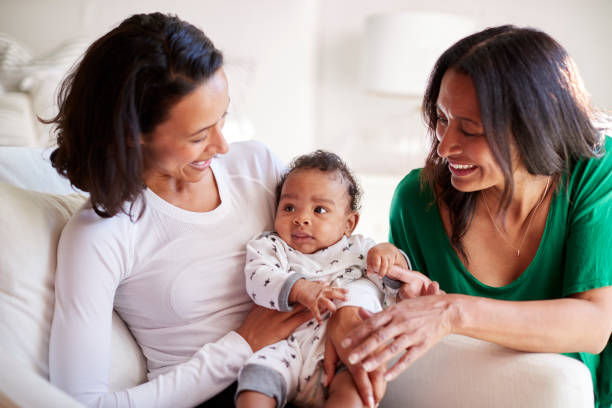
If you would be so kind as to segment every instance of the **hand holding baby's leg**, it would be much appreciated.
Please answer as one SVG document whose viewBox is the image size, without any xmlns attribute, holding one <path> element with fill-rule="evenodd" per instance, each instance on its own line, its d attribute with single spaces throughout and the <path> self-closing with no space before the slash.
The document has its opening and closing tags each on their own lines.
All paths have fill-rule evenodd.
<svg viewBox="0 0 612 408">
<path fill-rule="evenodd" d="M 330 385 L 329 396 L 325 404 L 325 408 L 333 408 L 356 407 L 361 408 L 364 406 L 356 387 L 348 370 L 344 370 L 336 374 Z"/>
</svg>

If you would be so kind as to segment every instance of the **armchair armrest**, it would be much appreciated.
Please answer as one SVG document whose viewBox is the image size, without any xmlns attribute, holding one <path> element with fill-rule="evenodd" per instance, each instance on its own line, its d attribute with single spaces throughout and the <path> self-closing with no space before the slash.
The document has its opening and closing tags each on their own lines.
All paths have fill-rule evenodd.
<svg viewBox="0 0 612 408">
<path fill-rule="evenodd" d="M 594 404 L 593 387 L 590 373 L 587 367 L 577 360 L 563 355 L 550 353 L 528 353 L 516 351 L 487 342 L 459 335 L 449 335 L 441 340 L 436 346 L 415 362 L 399 377 L 388 385 L 387 394 L 379 406 L 384 407 L 412 406 L 424 408 L 432 407 L 468 407 L 472 408 L 487 407 L 508 408 L 512 407 L 533 408 L 539 407 L 570 408 L 592 408 Z"/>
<path fill-rule="evenodd" d="M 65 393 L 52 385 L 45 379 L 24 364 L 11 357 L 4 354 L 0 354 L 0 392 L 0 406 L 5 407 L 25 407 L 23 408 L 49 406 L 71 408 L 78 408 L 83 406 Z"/>
</svg>

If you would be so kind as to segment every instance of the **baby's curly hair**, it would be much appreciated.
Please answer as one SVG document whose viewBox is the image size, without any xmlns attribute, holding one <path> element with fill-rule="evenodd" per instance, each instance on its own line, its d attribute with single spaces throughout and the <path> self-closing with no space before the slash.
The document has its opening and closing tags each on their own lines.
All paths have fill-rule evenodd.
<svg viewBox="0 0 612 408">
<path fill-rule="evenodd" d="M 352 172 L 341 158 L 337 155 L 333 153 L 319 149 L 312 153 L 299 156 L 292 161 L 287 171 L 282 176 L 276 188 L 277 206 L 280 199 L 282 188 L 288 176 L 295 171 L 302 169 L 317 169 L 324 172 L 338 172 L 348 184 L 348 192 L 350 199 L 350 207 L 351 211 L 358 211 L 360 208 L 360 203 L 362 192 L 360 187 Z"/>
</svg>

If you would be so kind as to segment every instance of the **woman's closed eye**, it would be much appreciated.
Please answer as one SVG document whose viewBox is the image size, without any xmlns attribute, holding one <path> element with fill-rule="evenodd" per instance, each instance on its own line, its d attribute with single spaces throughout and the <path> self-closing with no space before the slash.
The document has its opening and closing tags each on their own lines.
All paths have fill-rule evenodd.
<svg viewBox="0 0 612 408">
<path fill-rule="evenodd" d="M 206 138 L 207 136 L 206 132 L 203 132 L 203 133 L 199 135 L 200 136 L 195 138 L 189 141 L 194 144 L 195 144 L 203 142 Z"/>
<path fill-rule="evenodd" d="M 481 131 L 477 130 L 469 130 L 465 128 L 461 128 L 461 131 L 464 135 L 469 136 L 482 136 L 483 134 Z"/>
<path fill-rule="evenodd" d="M 328 212 L 328 211 L 325 207 L 319 206 L 317 206 L 314 210 L 315 213 L 320 214 L 324 214 Z"/>
</svg>

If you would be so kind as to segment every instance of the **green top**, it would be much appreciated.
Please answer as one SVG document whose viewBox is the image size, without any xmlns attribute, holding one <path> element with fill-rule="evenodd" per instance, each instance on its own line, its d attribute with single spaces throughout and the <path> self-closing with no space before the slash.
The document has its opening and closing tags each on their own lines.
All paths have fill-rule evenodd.
<svg viewBox="0 0 612 408">
<path fill-rule="evenodd" d="M 421 169 L 413 170 L 399 183 L 392 201 L 390 213 L 390 241 L 408 254 L 414 269 L 420 271 L 439 283 L 441 288 L 447 292 L 514 301 L 554 299 L 596 288 L 612 285 L 612 248 L 610 244 L 612 228 L 612 138 L 606 136 L 605 153 L 601 158 L 580 160 L 576 163 L 567 185 L 565 176 L 552 198 L 545 228 L 539 248 L 530 265 L 516 280 L 503 287 L 491 287 L 477 280 L 465 267 L 452 247 L 443 225 L 431 188 L 427 185 L 421 188 L 420 179 Z M 587 365 L 592 374 L 595 396 L 595 406 L 612 407 L 612 348 L 610 340 L 603 352 L 597 355 L 588 353 L 566 353 Z"/>
</svg>

